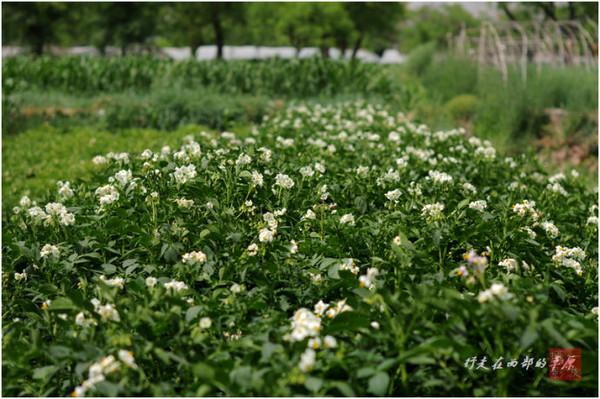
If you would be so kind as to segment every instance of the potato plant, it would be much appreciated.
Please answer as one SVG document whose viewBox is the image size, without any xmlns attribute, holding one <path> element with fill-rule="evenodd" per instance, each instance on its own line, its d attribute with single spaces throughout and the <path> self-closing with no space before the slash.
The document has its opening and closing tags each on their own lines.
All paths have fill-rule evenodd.
<svg viewBox="0 0 600 399">
<path fill-rule="evenodd" d="M 357 102 L 326 106 L 295 105 L 263 120 L 246 138 L 230 133 L 199 132 L 186 138 L 180 148 L 151 148 L 139 154 L 115 153 L 95 156 L 93 180 L 60 182 L 49 198 L 22 198 L 3 219 L 3 395 L 16 396 L 275 396 L 596 395 L 598 334 L 597 193 L 585 187 L 574 171 L 548 176 L 532 157 L 505 158 L 488 143 L 458 130 L 434 132 L 384 108 Z M 548 349 L 581 347 L 583 363 L 581 381 L 555 381 L 549 378 Z M 492 369 L 493 360 L 519 359 L 519 367 Z M 468 367 L 472 357 L 485 358 L 484 367 Z M 528 368 L 520 366 L 525 357 L 538 359 Z"/>
</svg>

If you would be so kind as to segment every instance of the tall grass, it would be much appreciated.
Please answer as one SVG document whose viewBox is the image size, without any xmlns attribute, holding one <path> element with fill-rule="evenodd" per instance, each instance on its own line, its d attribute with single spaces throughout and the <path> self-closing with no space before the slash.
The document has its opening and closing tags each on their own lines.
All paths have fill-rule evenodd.
<svg viewBox="0 0 600 399">
<path fill-rule="evenodd" d="M 418 114 L 426 122 L 441 128 L 448 127 L 457 123 L 447 109 L 447 105 L 456 103 L 455 99 L 464 98 L 465 95 L 473 96 L 477 101 L 469 101 L 472 117 L 470 121 L 474 134 L 491 139 L 498 145 L 505 146 L 509 143 L 519 143 L 541 135 L 544 127 L 548 122 L 548 110 L 554 108 L 559 108 L 570 113 L 575 121 L 573 125 L 590 125 L 583 120 L 590 119 L 594 121 L 598 104 L 598 69 L 587 69 L 579 66 L 555 67 L 545 66 L 539 69 L 534 65 L 528 65 L 527 80 L 523 80 L 520 71 L 517 67 L 509 67 L 507 81 L 502 79 L 501 72 L 491 67 L 479 67 L 476 62 L 463 58 L 434 56 L 435 47 L 425 46 L 417 49 L 403 68 L 403 79 L 415 79 L 419 81 L 424 90 Z"/>
</svg>

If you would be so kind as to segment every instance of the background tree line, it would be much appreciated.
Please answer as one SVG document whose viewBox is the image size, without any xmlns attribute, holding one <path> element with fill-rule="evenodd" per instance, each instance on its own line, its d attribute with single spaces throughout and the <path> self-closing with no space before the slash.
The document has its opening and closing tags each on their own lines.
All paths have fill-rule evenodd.
<svg viewBox="0 0 600 399">
<path fill-rule="evenodd" d="M 53 45 L 67 47 L 71 46 L 94 45 L 104 54 L 108 46 L 116 46 L 124 53 L 153 49 L 164 46 L 189 47 L 194 54 L 199 46 L 213 44 L 217 46 L 217 57 L 222 58 L 224 44 L 239 45 L 291 46 L 298 50 L 308 46 L 318 47 L 324 57 L 328 57 L 330 48 L 335 47 L 343 51 L 349 50 L 354 58 L 359 48 L 366 48 L 381 54 L 385 48 L 396 47 L 407 52 L 423 43 L 434 42 L 443 46 L 448 34 L 455 34 L 463 27 L 478 27 L 479 20 L 457 4 L 408 10 L 405 3 L 196 3 L 141 3 L 137 2 L 67 3 L 53 2 L 39 3 L 4 2 L 2 6 L 2 23 L 3 45 L 18 45 L 27 47 L 35 54 L 43 54 Z M 526 4 L 510 3 L 497 3 L 498 18 L 507 20 L 524 21 L 540 18 L 554 20 L 575 19 L 587 24 L 597 20 L 597 3 L 565 3 L 539 2 Z"/>
</svg>

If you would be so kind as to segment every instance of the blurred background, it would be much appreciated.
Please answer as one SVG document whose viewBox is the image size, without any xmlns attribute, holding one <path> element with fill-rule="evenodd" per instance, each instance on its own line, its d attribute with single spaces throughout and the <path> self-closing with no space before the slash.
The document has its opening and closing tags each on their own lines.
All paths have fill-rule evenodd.
<svg viewBox="0 0 600 399">
<path fill-rule="evenodd" d="M 471 134 L 488 139 L 508 155 L 524 152 L 537 153 L 552 171 L 575 167 L 595 185 L 597 178 L 598 74 L 598 3 L 552 2 L 520 3 L 205 3 L 30 3 L 2 2 L 2 82 L 3 186 L 6 198 L 24 193 L 37 194 L 58 179 L 85 176 L 91 156 L 108 151 L 134 151 L 176 140 L 203 127 L 245 133 L 267 113 L 298 101 L 327 103 L 358 99 L 384 104 L 438 130 L 462 126 Z"/>
</svg>

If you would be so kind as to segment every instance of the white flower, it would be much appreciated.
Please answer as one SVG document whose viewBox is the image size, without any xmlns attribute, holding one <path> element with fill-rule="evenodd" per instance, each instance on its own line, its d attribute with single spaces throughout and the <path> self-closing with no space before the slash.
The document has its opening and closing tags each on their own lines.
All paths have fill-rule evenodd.
<svg viewBox="0 0 600 399">
<path fill-rule="evenodd" d="M 27 280 L 28 275 L 27 274 L 26 272 L 22 272 L 22 273 L 15 272 L 14 275 L 15 282 L 16 281 Z"/>
<path fill-rule="evenodd" d="M 564 196 L 568 196 L 568 194 L 566 190 L 558 183 L 553 183 L 555 184 L 548 184 L 546 188 L 551 191 L 555 193 L 557 193 Z"/>
<path fill-rule="evenodd" d="M 316 215 L 315 212 L 310 209 L 308 209 L 304 216 L 303 216 L 301 220 L 312 220 L 316 219 Z"/>
<path fill-rule="evenodd" d="M 469 203 L 469 208 L 472 209 L 482 212 L 487 208 L 487 202 L 484 200 L 478 200 Z"/>
<path fill-rule="evenodd" d="M 294 186 L 294 182 L 288 175 L 280 173 L 276 175 L 275 180 L 275 185 L 279 186 L 285 189 L 290 189 Z"/>
<path fill-rule="evenodd" d="M 326 335 L 324 338 L 323 343 L 324 343 L 324 347 L 330 349 L 328 348 L 333 348 L 337 347 L 337 341 L 334 337 L 330 335 Z"/>
<path fill-rule="evenodd" d="M 45 209 L 46 214 L 44 220 L 46 224 L 54 224 L 57 220 L 60 225 L 68 226 L 74 224 L 75 219 L 73 214 L 68 212 L 66 208 L 63 204 L 53 202 L 46 204 Z"/>
<path fill-rule="evenodd" d="M 503 300 L 507 300 L 512 298 L 512 294 L 509 293 L 507 288 L 503 284 L 499 283 L 494 283 L 490 288 L 484 291 L 480 292 L 478 296 L 478 300 L 481 304 L 489 301 L 493 299 Z"/>
<path fill-rule="evenodd" d="M 308 337 L 314 337 L 319 334 L 321 327 L 321 319 L 318 317 L 309 310 L 305 308 L 300 308 L 295 313 L 292 319 L 291 328 L 292 326 L 292 332 L 290 335 L 290 340 L 295 341 L 301 341 Z"/>
<path fill-rule="evenodd" d="M 172 280 L 170 282 L 164 283 L 164 287 L 169 291 L 172 293 L 177 293 L 182 291 L 188 289 L 188 286 L 184 283 L 180 281 Z"/>
<path fill-rule="evenodd" d="M 199 325 L 200 329 L 207 329 L 211 327 L 212 323 L 211 319 L 208 317 L 202 317 L 199 322 Z"/>
<path fill-rule="evenodd" d="M 197 176 L 196 168 L 193 164 L 189 164 L 189 165 L 176 168 L 172 174 L 177 184 L 184 184 L 193 179 Z"/>
<path fill-rule="evenodd" d="M 565 176 L 563 173 L 559 173 L 549 177 L 548 181 L 551 183 L 556 183 L 560 181 L 565 180 Z"/>
<path fill-rule="evenodd" d="M 123 290 L 125 281 L 122 277 L 118 277 L 111 279 L 107 279 L 103 274 L 101 277 L 100 275 L 100 280 L 105 284 L 112 287 L 117 287 Z"/>
<path fill-rule="evenodd" d="M 151 288 L 155 287 L 158 281 L 155 277 L 150 277 L 152 276 L 145 278 L 145 283 L 148 288 Z"/>
<path fill-rule="evenodd" d="M 268 163 L 271 161 L 272 155 L 272 151 L 269 149 L 265 147 L 262 147 L 256 150 L 259 152 L 261 152 L 260 158 L 262 162 L 267 163 Z"/>
<path fill-rule="evenodd" d="M 251 178 L 252 184 L 254 184 L 256 186 L 261 186 L 262 188 L 263 182 L 263 175 L 257 171 L 253 170 L 251 174 Z"/>
<path fill-rule="evenodd" d="M 243 166 L 251 163 L 252 161 L 251 157 L 246 154 L 240 154 L 237 160 L 236 161 L 236 165 L 241 166 Z"/>
<path fill-rule="evenodd" d="M 370 323 L 371 327 L 374 329 L 378 330 L 380 328 L 380 324 L 376 321 L 374 321 Z"/>
<path fill-rule="evenodd" d="M 524 227 L 520 229 L 528 234 L 528 235 L 530 239 L 534 239 L 537 237 L 537 233 L 527 226 Z"/>
<path fill-rule="evenodd" d="M 489 146 L 491 147 L 478 147 L 475 151 L 475 155 L 483 158 L 487 160 L 491 160 L 495 159 L 496 155 L 496 151 L 493 147 Z"/>
<path fill-rule="evenodd" d="M 364 288 L 365 287 L 371 290 L 375 289 L 375 284 L 376 278 L 379 274 L 379 270 L 376 268 L 368 268 L 367 272 L 366 274 L 359 277 L 359 281 L 360 287 Z"/>
<path fill-rule="evenodd" d="M 466 182 L 462 185 L 464 191 L 469 193 L 476 194 L 477 192 L 477 190 L 475 186 L 470 183 Z"/>
<path fill-rule="evenodd" d="M 153 157 L 153 153 L 150 149 L 146 149 L 140 154 L 141 159 L 146 160 L 148 160 L 152 158 Z"/>
<path fill-rule="evenodd" d="M 369 171 L 369 167 L 367 166 L 358 166 L 356 170 L 356 174 L 360 177 L 367 177 Z"/>
<path fill-rule="evenodd" d="M 396 189 L 392 191 L 388 191 L 385 195 L 386 198 L 390 201 L 397 203 L 402 193 L 399 189 Z"/>
<path fill-rule="evenodd" d="M 402 238 L 399 234 L 398 236 L 394 237 L 393 241 L 393 245 L 394 243 L 395 245 L 400 246 L 402 243 Z"/>
<path fill-rule="evenodd" d="M 559 265 L 574 269 L 577 275 L 582 276 L 583 274 L 583 270 L 580 263 L 578 261 L 584 260 L 586 256 L 585 252 L 579 247 L 570 248 L 561 246 L 556 246 L 555 250 L 555 254 L 552 258 L 553 262 Z"/>
<path fill-rule="evenodd" d="M 19 205 L 24 208 L 26 208 L 30 207 L 32 203 L 29 197 L 27 196 L 22 196 L 19 202 Z"/>
<path fill-rule="evenodd" d="M 355 220 L 353 215 L 351 214 L 344 214 L 340 219 L 340 224 L 347 224 L 350 226 L 354 226 L 355 224 Z"/>
<path fill-rule="evenodd" d="M 257 254 L 258 250 L 258 245 L 255 243 L 251 243 L 247 248 L 247 252 L 249 256 L 254 256 Z"/>
<path fill-rule="evenodd" d="M 522 217 L 526 216 L 528 214 L 534 219 L 532 220 L 537 220 L 539 216 L 539 215 L 535 208 L 535 202 L 533 201 L 524 200 L 522 201 L 524 202 L 513 205 L 513 211 Z"/>
<path fill-rule="evenodd" d="M 114 304 L 101 305 L 100 301 L 95 298 L 91 301 L 94 306 L 95 310 L 101 317 L 103 321 L 111 320 L 114 321 L 119 322 L 120 320 L 119 314 Z"/>
<path fill-rule="evenodd" d="M 499 265 L 504 267 L 506 268 L 508 272 L 511 272 L 517 269 L 518 263 L 515 259 L 511 258 L 507 258 L 499 262 Z"/>
<path fill-rule="evenodd" d="M 132 352 L 131 351 L 123 350 L 119 350 L 118 353 L 118 358 L 126 365 L 131 368 L 136 369 L 138 367 L 136 363 Z"/>
<path fill-rule="evenodd" d="M 106 185 L 96 188 L 95 195 L 99 197 L 99 202 L 101 206 L 107 205 L 111 204 L 115 202 L 119 199 L 119 194 L 116 188 L 112 185 Z"/>
<path fill-rule="evenodd" d="M 78 326 L 86 328 L 90 326 L 95 325 L 97 324 L 95 320 L 92 318 L 86 318 L 84 312 L 80 312 L 76 315 L 75 320 L 75 322 Z"/>
<path fill-rule="evenodd" d="M 339 266 L 339 270 L 345 270 L 349 271 L 354 274 L 358 274 L 359 270 L 358 265 L 357 267 L 355 263 L 353 258 L 348 258 L 343 261 L 343 263 Z"/>
<path fill-rule="evenodd" d="M 549 222 L 542 222 L 541 225 L 545 232 L 552 238 L 556 238 L 560 234 L 559 230 L 553 223 Z"/>
<path fill-rule="evenodd" d="M 320 301 L 314 306 L 314 313 L 319 316 L 322 316 L 325 312 L 329 306 L 326 302 L 325 304 L 322 300 L 318 300 Z"/>
<path fill-rule="evenodd" d="M 299 365 L 299 369 L 303 372 L 308 372 L 313 369 L 316 359 L 316 353 L 313 349 L 307 348 L 303 354 L 301 355 L 301 359 Z"/>
<path fill-rule="evenodd" d="M 589 224 L 598 225 L 598 217 L 594 216 L 590 216 L 587 220 L 587 224 Z"/>
<path fill-rule="evenodd" d="M 121 170 L 114 175 L 115 180 L 122 186 L 120 187 L 125 187 L 132 179 L 132 174 L 131 170 Z"/>
<path fill-rule="evenodd" d="M 320 348 L 321 346 L 321 339 L 318 337 L 313 338 L 309 339 L 307 346 L 307 347 L 315 350 Z"/>
<path fill-rule="evenodd" d="M 45 244 L 42 248 L 40 252 L 40 256 L 43 258 L 49 258 L 47 257 L 58 258 L 60 253 L 60 252 L 57 246 L 49 244 Z"/>
<path fill-rule="evenodd" d="M 320 173 L 323 174 L 325 173 L 326 169 L 324 165 L 318 162 L 317 161 L 314 165 L 315 170 Z"/>
<path fill-rule="evenodd" d="M 67 180 L 67 182 L 58 181 L 57 183 L 58 189 L 58 193 L 59 197 L 63 200 L 66 200 L 71 198 L 75 195 L 74 194 L 73 190 L 70 188 L 70 184 Z"/>
<path fill-rule="evenodd" d="M 182 263 L 192 265 L 197 265 L 205 263 L 207 261 L 207 257 L 206 254 L 201 251 L 193 251 L 189 253 L 185 253 L 182 257 Z"/>
<path fill-rule="evenodd" d="M 315 173 L 311 166 L 306 166 L 301 168 L 300 169 L 300 174 L 305 178 L 309 178 L 315 175 L 313 174 Z"/>
<path fill-rule="evenodd" d="M 259 231 L 259 241 L 262 242 L 270 242 L 273 240 L 275 232 L 267 228 L 264 228 Z"/>
<path fill-rule="evenodd" d="M 184 208 L 189 208 L 194 205 L 194 201 L 183 198 L 177 198 L 179 199 L 175 199 L 175 201 L 179 207 Z"/>
<path fill-rule="evenodd" d="M 296 241 L 295 240 L 291 240 L 290 243 L 290 253 L 292 254 L 296 254 L 298 251 L 298 245 Z"/>
<path fill-rule="evenodd" d="M 242 286 L 236 283 L 235 283 L 230 287 L 230 291 L 235 294 L 237 294 L 241 292 L 243 288 L 242 287 Z"/>
<path fill-rule="evenodd" d="M 453 180 L 452 176 L 448 174 L 443 172 L 433 171 L 429 171 L 428 173 L 430 178 L 434 183 L 439 184 L 448 184 L 452 182 Z"/>
<path fill-rule="evenodd" d="M 99 155 L 98 155 L 94 157 L 93 156 L 92 163 L 95 165 L 99 166 L 104 165 L 108 163 L 108 159 L 106 157 Z"/>
<path fill-rule="evenodd" d="M 444 209 L 444 205 L 440 203 L 435 203 L 431 204 L 428 204 L 423 206 L 421 215 L 427 218 L 435 219 L 440 218 Z"/>
</svg>

